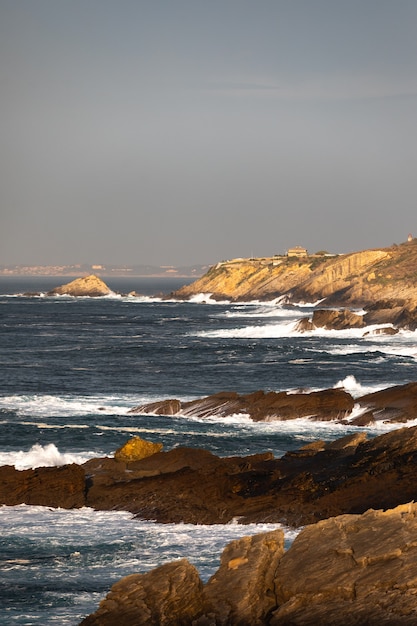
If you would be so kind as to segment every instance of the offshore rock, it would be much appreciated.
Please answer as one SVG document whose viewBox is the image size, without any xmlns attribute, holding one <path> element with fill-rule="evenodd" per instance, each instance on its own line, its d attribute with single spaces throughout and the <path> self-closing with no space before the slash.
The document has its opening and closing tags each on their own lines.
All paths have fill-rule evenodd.
<svg viewBox="0 0 417 626">
<path fill-rule="evenodd" d="M 389 422 L 404 422 L 417 419 L 417 383 L 413 382 L 404 385 L 400 385 L 392 387 L 360 397 L 357 401 L 360 406 L 365 407 L 372 412 L 374 420 Z"/>
<path fill-rule="evenodd" d="M 79 297 L 82 296 L 97 297 L 109 295 L 112 291 L 110 289 L 101 279 L 94 275 L 90 275 L 90 276 L 78 278 L 71 282 L 55 288 L 48 293 L 47 296 L 62 295 L 67 295 Z"/>
<path fill-rule="evenodd" d="M 97 611 L 82 621 L 81 626 L 126 626 L 166 624 L 172 626 L 310 626 L 414 626 L 417 622 L 417 504 L 407 503 L 388 511 L 369 510 L 361 515 L 343 515 L 313 524 L 302 530 L 288 550 L 284 552 L 282 531 L 278 530 L 233 541 L 223 551 L 220 568 L 203 587 L 193 567 L 185 560 L 162 566 L 145 574 L 133 574 L 115 584 Z"/>
<path fill-rule="evenodd" d="M 139 437 L 133 437 L 122 446 L 115 451 L 114 458 L 118 461 L 127 463 L 140 460 L 161 451 L 163 448 L 163 443 L 156 443 L 145 440 Z"/>
<path fill-rule="evenodd" d="M 417 383 L 409 383 L 368 394 L 354 400 L 352 396 L 342 388 L 329 389 L 316 392 L 269 392 L 259 391 L 244 395 L 240 395 L 235 392 L 222 392 L 203 398 L 187 402 L 176 400 L 156 402 L 135 407 L 130 412 L 139 414 L 176 415 L 204 418 L 209 417 L 227 417 L 234 414 L 243 414 L 255 421 L 280 421 L 301 418 L 308 418 L 312 420 L 334 420 L 359 426 L 363 426 L 376 421 L 393 422 L 404 422 L 417 419 Z M 355 418 L 350 417 L 355 406 L 363 411 Z"/>
<path fill-rule="evenodd" d="M 364 317 L 347 309 L 338 310 L 330 309 L 319 309 L 314 311 L 313 315 L 311 320 L 301 320 L 297 325 L 297 330 L 301 331 L 308 330 L 312 330 L 316 328 L 323 328 L 327 330 L 341 330 L 353 328 L 362 328 L 366 325 L 364 321 Z"/>
<path fill-rule="evenodd" d="M 200 418 L 213 417 L 227 417 L 234 414 L 244 414 L 256 421 L 274 421 L 294 419 L 305 417 L 316 420 L 342 420 L 349 416 L 354 406 L 353 397 L 343 389 L 329 389 L 321 391 L 306 393 L 269 392 L 259 391 L 250 394 L 240 395 L 235 392 L 221 392 L 204 398 L 182 403 L 178 400 L 171 400 L 169 406 L 172 415 L 192 416 Z M 153 414 L 159 415 L 164 413 L 165 402 L 140 405 L 130 411 L 134 413 Z"/>
<path fill-rule="evenodd" d="M 101 602 L 98 610 L 83 620 L 80 626 L 140 626 L 144 625 L 155 626 L 191 626 L 193 620 L 203 612 L 203 601 L 202 592 L 203 586 L 196 568 L 184 558 L 176 562 L 165 564 L 145 574 L 133 574 L 123 578 L 113 586 L 105 599 Z"/>
</svg>

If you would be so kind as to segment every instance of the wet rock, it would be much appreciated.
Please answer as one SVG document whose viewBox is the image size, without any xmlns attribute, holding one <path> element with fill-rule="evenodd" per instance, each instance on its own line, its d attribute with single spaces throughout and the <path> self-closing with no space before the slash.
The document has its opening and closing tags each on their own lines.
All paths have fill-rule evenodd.
<svg viewBox="0 0 417 626">
<path fill-rule="evenodd" d="M 245 395 L 240 395 L 235 392 L 222 392 L 200 399 L 188 402 L 170 401 L 169 408 L 177 409 L 175 414 L 202 418 L 211 417 L 225 417 L 235 414 L 245 414 L 255 421 L 275 421 L 293 419 L 304 417 L 317 420 L 341 420 L 349 416 L 354 406 L 353 398 L 344 389 L 329 389 L 321 391 L 306 393 L 269 392 L 259 391 Z M 131 412 L 149 414 L 163 414 L 163 403 L 153 403 L 136 407 Z"/>
<path fill-rule="evenodd" d="M 90 276 L 78 278 L 71 282 L 55 288 L 48 293 L 47 296 L 62 295 L 68 295 L 78 297 L 83 296 L 96 297 L 108 295 L 112 293 L 110 289 L 101 279 L 94 275 L 90 275 Z"/>
<path fill-rule="evenodd" d="M 374 420 L 388 422 L 404 422 L 417 419 L 417 383 L 413 382 L 403 385 L 395 386 L 376 392 L 364 395 L 357 399 L 359 406 L 367 408 L 372 413 Z"/>
<path fill-rule="evenodd" d="M 145 413 L 157 415 L 164 415 L 168 416 L 175 415 L 179 413 L 181 409 L 181 401 L 174 399 L 170 399 L 149 403 L 143 405 L 139 405 L 129 410 L 129 413 Z"/>
<path fill-rule="evenodd" d="M 346 309 L 339 310 L 325 309 L 319 309 L 314 311 L 312 321 L 313 326 L 317 328 L 323 328 L 327 330 L 342 330 L 352 328 L 363 328 L 365 324 L 363 316 Z"/>
</svg>

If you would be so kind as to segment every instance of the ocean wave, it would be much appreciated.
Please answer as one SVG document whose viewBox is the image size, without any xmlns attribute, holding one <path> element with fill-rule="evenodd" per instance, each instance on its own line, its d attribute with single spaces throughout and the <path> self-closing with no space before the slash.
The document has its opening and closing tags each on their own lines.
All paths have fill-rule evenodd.
<svg viewBox="0 0 417 626">
<path fill-rule="evenodd" d="M 29 451 L 20 450 L 16 452 L 0 452 L 0 465 L 12 465 L 18 470 L 34 469 L 40 467 L 47 467 L 60 466 L 73 463 L 81 464 L 94 456 L 94 452 L 81 454 L 71 453 L 61 453 L 54 444 L 50 444 L 43 446 L 39 444 L 34 444 Z"/>
</svg>

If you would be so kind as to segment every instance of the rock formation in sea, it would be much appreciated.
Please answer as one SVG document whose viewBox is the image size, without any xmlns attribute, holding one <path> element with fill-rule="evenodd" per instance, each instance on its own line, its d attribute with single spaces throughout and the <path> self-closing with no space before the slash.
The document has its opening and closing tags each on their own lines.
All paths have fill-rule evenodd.
<svg viewBox="0 0 417 626">
<path fill-rule="evenodd" d="M 101 279 L 94 275 L 83 277 L 74 280 L 66 284 L 57 287 L 48 292 L 47 296 L 61 295 L 97 297 L 109 295 L 112 291 L 110 289 Z"/>
<path fill-rule="evenodd" d="M 94 613 L 82 620 L 81 626 L 157 626 L 318 626 L 414 626 L 417 622 L 417 504 L 407 503 L 387 511 L 369 510 L 361 515 L 344 515 L 331 518 L 306 527 L 298 535 L 289 549 L 284 551 L 283 532 L 278 530 L 236 540 L 227 545 L 222 555 L 220 567 L 204 586 L 193 565 L 185 559 L 161 566 L 147 573 L 127 576 L 115 584 Z"/>
<path fill-rule="evenodd" d="M 393 317 L 403 326 L 405 322 L 417 325 L 417 301 L 416 297 L 417 281 L 415 270 L 417 263 L 417 240 L 412 241 L 390 247 L 329 257 L 314 255 L 298 258 L 286 256 L 252 259 L 238 259 L 221 262 L 214 266 L 202 277 L 175 292 L 174 297 L 186 299 L 200 293 L 211 294 L 212 298 L 236 301 L 267 300 L 282 297 L 289 302 L 316 302 L 321 300 L 323 306 L 368 307 L 385 302 L 386 322 L 391 322 Z"/>
<path fill-rule="evenodd" d="M 19 471 L 9 466 L 0 467 L 0 504 L 13 505 L 22 503 L 69 508 L 88 506 L 98 510 L 127 510 L 142 518 L 165 523 L 224 524 L 236 519 L 241 523 L 280 522 L 297 527 L 329 517 L 346 513 L 362 513 L 370 508 L 387 509 L 417 499 L 417 427 L 405 427 L 370 439 L 363 430 L 332 442 L 316 441 L 297 450 L 289 451 L 281 458 L 274 458 L 271 452 L 243 457 L 219 457 L 203 449 L 181 448 L 158 452 L 137 461 L 123 462 L 109 457 L 92 459 L 83 464 Z"/>
<path fill-rule="evenodd" d="M 207 397 L 186 402 L 175 399 L 157 401 L 135 407 L 129 412 L 141 414 L 190 416 L 199 418 L 214 417 L 227 417 L 238 413 L 246 415 L 255 421 L 282 421 L 304 417 L 317 421 L 337 421 L 345 423 L 348 418 L 350 424 L 362 426 L 378 421 L 385 422 L 405 422 L 417 418 L 417 383 L 408 383 L 372 393 L 355 399 L 345 390 L 341 388 L 323 390 L 315 392 L 292 391 L 288 392 L 265 392 L 261 390 L 250 394 L 240 395 L 235 392 L 220 392 Z M 355 405 L 358 411 L 357 417 L 350 417 Z"/>
</svg>

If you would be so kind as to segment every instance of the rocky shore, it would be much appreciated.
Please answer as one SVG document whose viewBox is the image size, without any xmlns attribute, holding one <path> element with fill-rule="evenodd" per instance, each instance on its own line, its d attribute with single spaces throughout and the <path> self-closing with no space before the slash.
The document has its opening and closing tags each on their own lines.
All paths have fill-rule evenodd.
<svg viewBox="0 0 417 626">
<path fill-rule="evenodd" d="M 183 403 L 177 399 L 170 399 L 137 406 L 130 413 L 161 415 L 177 415 L 201 418 L 214 417 L 226 417 L 236 414 L 244 414 L 254 421 L 282 421 L 303 418 L 318 421 L 336 421 L 358 426 L 364 426 L 377 422 L 403 423 L 417 418 L 417 383 L 409 383 L 404 385 L 395 386 L 354 399 L 346 390 L 340 388 L 309 392 L 300 390 L 288 392 L 265 392 L 261 390 L 250 394 L 240 395 L 235 392 L 222 392 L 203 398 Z M 351 415 L 355 408 L 355 416 Z"/>
<path fill-rule="evenodd" d="M 302 530 L 288 551 L 284 550 L 283 532 L 279 530 L 240 539 L 229 544 L 223 552 L 219 569 L 204 586 L 194 566 L 185 559 L 163 565 L 145 574 L 132 574 L 115 583 L 96 611 L 81 622 L 81 626 L 181 626 L 380 626 L 415 625 L 417 621 L 417 505 L 410 503 L 384 512 L 371 510 L 361 515 L 342 515 L 311 525 Z"/>
<path fill-rule="evenodd" d="M 241 523 L 277 522 L 296 527 L 345 513 L 363 513 L 369 508 L 386 509 L 417 499 L 416 473 L 417 469 L 417 427 L 400 428 L 369 440 L 363 430 L 330 443 L 317 441 L 275 459 L 270 452 L 244 457 L 219 457 L 205 450 L 180 447 L 165 452 L 140 439 L 133 439 L 138 445 L 127 444 L 128 453 L 109 457 L 92 459 L 81 465 L 72 464 L 59 467 L 43 467 L 20 471 L 11 466 L 0 466 L 0 504 L 15 505 L 22 503 L 67 508 L 91 507 L 97 510 L 127 510 L 141 518 L 166 523 L 222 524 L 237 520 Z"/>
<path fill-rule="evenodd" d="M 132 438 L 111 457 L 94 458 L 84 463 L 19 471 L 11 466 L 0 466 L 0 504 L 14 505 L 23 503 L 71 509 L 87 506 L 99 510 L 127 510 L 140 518 L 165 523 L 221 524 L 232 522 L 244 524 L 270 522 L 302 529 L 290 549 L 285 552 L 282 530 L 242 538 L 226 546 L 217 573 L 204 585 L 195 567 L 185 559 L 163 565 L 145 574 L 133 573 L 114 585 L 95 613 L 83 619 L 82 626 L 138 625 L 195 626 L 290 626 L 352 626 L 409 625 L 417 623 L 417 505 L 413 504 L 417 497 L 417 426 L 409 426 L 370 439 L 364 429 L 329 443 L 318 440 L 275 459 L 270 452 L 244 457 L 219 457 L 205 450 L 181 447 L 165 451 L 161 443 Z M 271 417 L 271 407 L 283 411 L 293 400 L 292 414 L 316 410 L 315 419 L 346 419 L 355 401 L 342 389 L 311 393 L 267 394 L 260 392 L 246 396 L 220 394 L 188 404 L 187 409 L 209 415 L 213 411 L 248 410 L 257 420 L 262 413 Z M 417 382 L 376 392 L 358 400 L 375 419 L 403 421 L 416 418 Z M 158 408 L 166 414 L 185 409 L 175 400 Z M 156 405 L 150 408 L 158 421 Z"/>
</svg>

